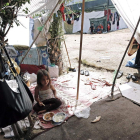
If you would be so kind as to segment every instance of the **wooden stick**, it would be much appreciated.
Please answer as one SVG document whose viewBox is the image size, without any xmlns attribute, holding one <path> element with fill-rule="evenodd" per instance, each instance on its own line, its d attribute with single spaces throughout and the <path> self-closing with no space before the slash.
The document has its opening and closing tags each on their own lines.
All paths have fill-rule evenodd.
<svg viewBox="0 0 140 140">
<path fill-rule="evenodd" d="M 114 88 L 117 76 L 123 61 L 128 49 L 135 34 L 137 30 L 138 25 L 139 25 L 140 20 L 140 16 L 139 18 L 134 31 L 132 36 L 126 49 L 123 56 L 118 68 L 114 79 L 111 91 L 111 96 L 113 100 L 114 93 L 113 95 L 114 89 Z"/>
<path fill-rule="evenodd" d="M 69 56 L 66 45 L 65 41 L 64 39 L 64 43 L 67 54 L 70 66 L 71 69 L 71 64 Z"/>
<path fill-rule="evenodd" d="M 32 43 L 27 51 L 25 55 L 22 59 L 19 65 L 21 64 L 27 55 L 34 43 L 40 34 L 41 32 L 40 30 Z M 61 1 L 62 0 L 58 0 L 57 4 L 56 5 L 47 19 L 44 25 L 45 26 L 50 19 L 53 14 L 53 13 L 58 5 Z"/>
<path fill-rule="evenodd" d="M 83 0 L 82 5 L 82 13 L 81 26 L 81 31 L 80 44 L 79 58 L 78 74 L 78 78 L 77 87 L 77 95 L 76 100 L 78 100 L 79 96 L 79 90 L 80 78 L 80 74 L 81 60 L 82 48 L 83 34 L 83 30 L 84 18 L 84 14 L 85 4 L 85 0 Z M 77 104 L 76 105 L 77 107 Z"/>
<path fill-rule="evenodd" d="M 14 137 L 18 139 L 19 140 L 20 140 L 20 136 L 17 129 L 15 124 L 13 124 L 11 125 L 14 135 Z"/>
</svg>

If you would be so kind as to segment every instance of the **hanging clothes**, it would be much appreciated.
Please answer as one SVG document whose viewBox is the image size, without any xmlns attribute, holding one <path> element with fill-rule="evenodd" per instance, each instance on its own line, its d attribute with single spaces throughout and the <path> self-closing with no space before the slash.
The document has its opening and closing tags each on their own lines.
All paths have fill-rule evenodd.
<svg viewBox="0 0 140 140">
<path fill-rule="evenodd" d="M 104 16 L 107 16 L 107 20 L 108 22 L 111 14 L 111 10 L 109 8 L 108 10 L 104 10 Z"/>
<path fill-rule="evenodd" d="M 115 24 L 115 13 L 113 13 L 113 24 Z"/>
</svg>

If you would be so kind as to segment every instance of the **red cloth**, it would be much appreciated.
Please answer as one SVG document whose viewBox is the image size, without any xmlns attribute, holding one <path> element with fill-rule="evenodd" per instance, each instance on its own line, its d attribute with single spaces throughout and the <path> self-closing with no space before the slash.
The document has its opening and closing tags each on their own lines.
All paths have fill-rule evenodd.
<svg viewBox="0 0 140 140">
<path fill-rule="evenodd" d="M 64 4 L 62 3 L 60 7 L 60 11 L 62 15 L 63 21 L 65 21 L 64 8 Z"/>
<path fill-rule="evenodd" d="M 104 10 L 104 16 L 108 15 L 107 16 L 107 21 L 109 21 L 109 17 L 111 14 L 111 10 L 109 8 L 107 12 L 107 10 Z"/>
<path fill-rule="evenodd" d="M 37 73 L 37 71 L 40 69 L 46 69 L 44 65 L 39 65 L 39 66 L 27 64 L 20 64 L 21 73 L 23 73 L 27 72 L 31 74 L 32 73 L 38 74 Z"/>
<path fill-rule="evenodd" d="M 107 26 L 109 32 L 110 29 L 110 25 Z"/>
</svg>

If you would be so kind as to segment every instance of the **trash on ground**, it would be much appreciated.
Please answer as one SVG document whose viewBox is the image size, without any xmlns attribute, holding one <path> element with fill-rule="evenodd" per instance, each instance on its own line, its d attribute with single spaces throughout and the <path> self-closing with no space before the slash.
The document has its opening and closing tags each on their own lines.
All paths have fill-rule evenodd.
<svg viewBox="0 0 140 140">
<path fill-rule="evenodd" d="M 100 116 L 96 117 L 93 121 L 90 122 L 93 123 L 100 121 L 101 117 L 102 116 Z"/>
</svg>

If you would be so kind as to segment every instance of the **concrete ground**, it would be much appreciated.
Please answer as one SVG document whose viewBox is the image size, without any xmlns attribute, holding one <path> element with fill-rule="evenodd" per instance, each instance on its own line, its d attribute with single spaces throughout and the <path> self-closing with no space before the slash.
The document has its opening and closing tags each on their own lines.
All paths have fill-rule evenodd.
<svg viewBox="0 0 140 140">
<path fill-rule="evenodd" d="M 129 100 L 121 96 L 121 94 L 116 95 L 121 98 L 114 101 L 111 101 L 107 99 L 98 102 L 93 104 L 91 107 L 90 117 L 87 119 L 82 118 L 78 118 L 74 116 L 71 118 L 65 123 L 60 126 L 54 128 L 42 134 L 35 138 L 33 139 L 36 140 L 46 140 L 44 139 L 51 140 L 139 140 L 140 138 L 140 111 L 140 107 Z M 101 120 L 100 121 L 95 123 L 91 123 L 91 121 L 95 119 L 96 116 L 101 116 Z"/>
</svg>

